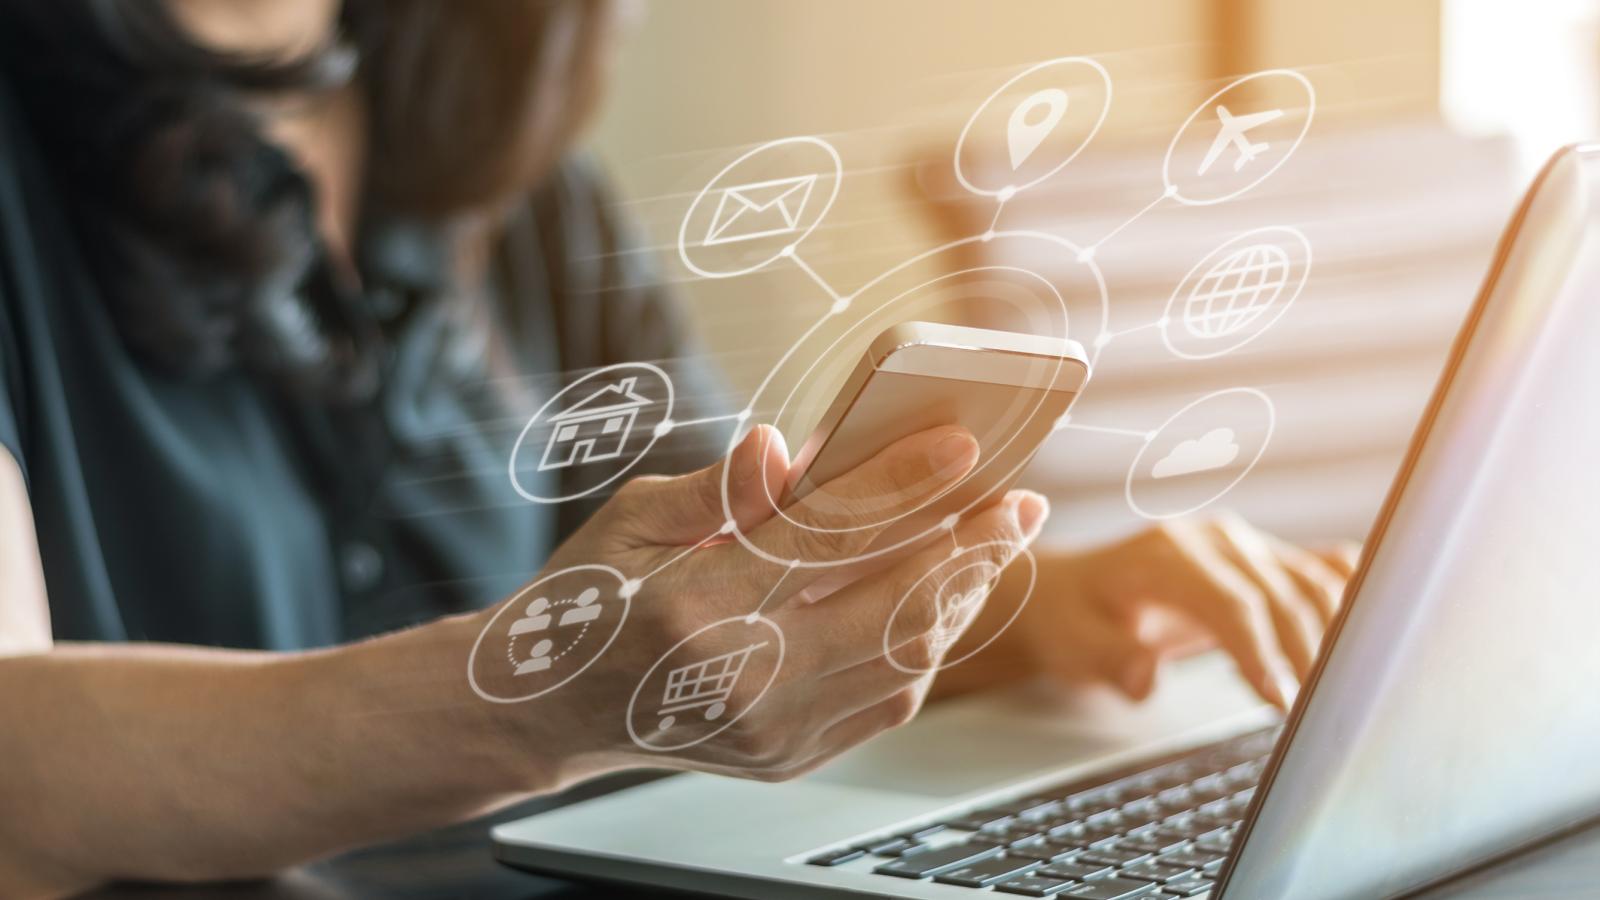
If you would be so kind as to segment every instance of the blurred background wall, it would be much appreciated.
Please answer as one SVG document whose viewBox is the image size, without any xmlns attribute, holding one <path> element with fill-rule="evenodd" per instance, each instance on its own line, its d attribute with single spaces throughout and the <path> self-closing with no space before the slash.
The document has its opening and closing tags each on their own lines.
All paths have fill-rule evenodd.
<svg viewBox="0 0 1600 900">
<path fill-rule="evenodd" d="M 1151 429 L 1191 399 L 1220 387 L 1249 384 L 1273 395 L 1280 425 L 1260 465 L 1220 503 L 1295 537 L 1362 536 L 1377 507 L 1530 162 L 1596 125 L 1595 4 L 1557 0 L 1526 4 L 1479 0 L 661 0 L 643 6 L 594 141 L 620 185 L 624 209 L 644 225 L 660 275 L 687 295 L 698 328 L 737 391 L 747 390 L 830 301 L 793 265 L 774 265 L 745 277 L 715 280 L 693 278 L 675 258 L 675 229 L 691 199 L 711 175 L 744 150 L 773 138 L 812 133 L 833 142 L 846 163 L 839 201 L 803 250 L 823 278 L 844 291 L 951 235 L 981 232 L 994 206 L 936 203 L 928 185 L 949 167 L 951 147 L 967 116 L 1000 84 L 1033 63 L 1064 55 L 1092 55 L 1110 71 L 1116 96 L 1104 130 L 1075 163 L 1006 208 L 1007 224 L 1083 238 L 1103 233 L 1160 194 L 1160 158 L 1175 129 L 1203 99 L 1237 75 L 1268 67 L 1295 67 L 1315 82 L 1318 104 L 1311 135 L 1285 168 L 1240 200 L 1203 210 L 1161 205 L 1107 245 L 1101 259 L 1116 320 L 1156 317 L 1183 273 L 1212 246 L 1253 226 L 1288 223 L 1304 230 L 1318 251 L 1310 285 L 1287 316 L 1246 350 L 1207 364 L 1174 359 L 1154 334 L 1113 345 L 1074 417 L 1133 430 Z M 1067 430 L 1058 433 L 1028 477 L 1059 500 L 1053 528 L 1071 539 L 1100 539 L 1140 524 L 1122 496 L 1133 447 L 1126 438 Z"/>
</svg>

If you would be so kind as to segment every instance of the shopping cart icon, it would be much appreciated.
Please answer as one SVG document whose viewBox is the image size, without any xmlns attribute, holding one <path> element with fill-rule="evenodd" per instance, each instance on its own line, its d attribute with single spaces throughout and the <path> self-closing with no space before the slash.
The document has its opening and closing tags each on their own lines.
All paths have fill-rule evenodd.
<svg viewBox="0 0 1600 900">
<path fill-rule="evenodd" d="M 703 708 L 702 715 L 706 721 L 715 721 L 726 711 L 726 701 L 737 684 L 746 664 L 753 653 L 767 646 L 769 642 L 762 641 L 719 656 L 671 670 L 667 676 L 659 715 L 658 731 L 665 731 L 676 725 L 678 713 Z"/>
</svg>

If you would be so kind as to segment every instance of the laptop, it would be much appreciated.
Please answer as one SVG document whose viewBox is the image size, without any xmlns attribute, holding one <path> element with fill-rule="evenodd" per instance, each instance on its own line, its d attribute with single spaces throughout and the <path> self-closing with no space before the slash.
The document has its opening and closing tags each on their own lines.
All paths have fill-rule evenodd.
<svg viewBox="0 0 1600 900">
<path fill-rule="evenodd" d="M 670 777 L 501 826 L 492 833 L 499 860 L 543 873 L 750 898 L 1023 896 L 1132 900 L 1136 898 L 1374 898 L 1409 894 L 1600 818 L 1600 476 L 1600 151 L 1600 145 L 1567 148 L 1546 164 L 1509 227 L 1366 546 L 1364 560 L 1312 674 L 1285 720 L 1250 700 L 1222 659 L 1189 659 L 1147 705 L 1028 684 L 940 705 L 801 780 L 771 785 L 694 774 Z"/>
</svg>

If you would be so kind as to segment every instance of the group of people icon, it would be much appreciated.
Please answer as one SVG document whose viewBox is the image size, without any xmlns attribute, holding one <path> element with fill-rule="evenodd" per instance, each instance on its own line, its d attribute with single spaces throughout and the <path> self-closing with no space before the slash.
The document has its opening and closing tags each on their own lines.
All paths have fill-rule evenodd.
<svg viewBox="0 0 1600 900">
<path fill-rule="evenodd" d="M 602 615 L 603 607 L 599 602 L 600 590 L 590 586 L 573 598 L 552 603 L 546 596 L 538 596 L 528 604 L 522 617 L 512 623 L 509 632 L 511 639 L 526 634 L 551 631 L 553 620 L 557 628 L 575 625 L 586 625 Z M 529 649 L 527 657 L 516 664 L 514 675 L 521 675 L 548 670 L 559 655 L 552 656 L 556 641 L 549 637 L 540 637 Z M 587 628 L 567 639 L 563 654 L 582 640 Z M 554 607 L 567 605 L 572 607 L 560 612 L 558 620 L 553 613 Z"/>
</svg>

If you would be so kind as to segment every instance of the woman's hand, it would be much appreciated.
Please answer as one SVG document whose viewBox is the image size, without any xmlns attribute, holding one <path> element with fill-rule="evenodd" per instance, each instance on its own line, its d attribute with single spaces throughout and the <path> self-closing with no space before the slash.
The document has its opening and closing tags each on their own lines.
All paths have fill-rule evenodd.
<svg viewBox="0 0 1600 900">
<path fill-rule="evenodd" d="M 1324 632 L 1340 605 L 1345 583 L 1354 570 L 1359 548 L 1351 543 L 1316 554 L 1254 529 L 1235 515 L 1163 523 L 1115 544 L 1076 554 L 1039 554 L 1040 585 L 1007 642 L 1030 656 L 1035 668 L 1073 680 L 1109 682 L 1133 699 L 1144 699 L 1152 689 L 1162 659 L 1218 644 L 1233 657 L 1242 675 L 1264 699 L 1286 708 L 1299 683 L 1310 673 Z"/>
<path fill-rule="evenodd" d="M 939 619 L 932 584 L 916 582 L 949 554 L 944 542 L 867 573 L 813 604 L 798 595 L 830 570 L 771 562 L 727 536 L 728 512 L 753 543 L 777 560 L 844 560 L 860 554 L 881 528 L 873 524 L 918 506 L 971 471 L 979 455 L 975 440 L 959 427 L 940 427 L 905 438 L 776 516 L 767 493 L 787 480 L 790 464 L 777 431 L 759 427 L 728 459 L 728 511 L 723 504 L 723 464 L 682 477 L 637 479 L 627 484 L 556 553 L 531 593 L 548 596 L 543 604 L 526 592 L 481 616 L 483 631 L 472 663 L 476 685 L 490 697 L 515 697 L 529 686 L 554 681 L 578 657 L 558 658 L 560 640 L 538 650 L 553 663 L 529 663 L 532 632 L 512 636 L 510 626 L 545 629 L 588 584 L 601 590 L 587 605 L 607 609 L 591 622 L 598 635 L 608 633 L 608 617 L 623 609 L 617 577 L 594 567 L 609 567 L 621 575 L 632 597 L 613 641 L 584 669 L 543 695 L 503 707 L 517 753 L 530 764 L 541 757 L 557 767 L 537 775 L 544 789 L 620 767 L 671 766 L 765 779 L 795 776 L 885 729 L 907 721 L 919 707 L 944 644 L 929 638 Z M 1037 535 L 1048 509 L 1041 496 L 1015 490 L 955 526 L 961 545 L 983 549 L 994 565 L 1003 566 Z M 730 655 L 738 665 L 725 697 L 696 695 L 704 683 L 668 685 L 668 672 Z M 886 660 L 885 646 L 892 647 L 899 667 Z"/>
</svg>

